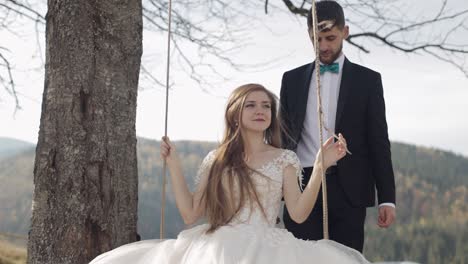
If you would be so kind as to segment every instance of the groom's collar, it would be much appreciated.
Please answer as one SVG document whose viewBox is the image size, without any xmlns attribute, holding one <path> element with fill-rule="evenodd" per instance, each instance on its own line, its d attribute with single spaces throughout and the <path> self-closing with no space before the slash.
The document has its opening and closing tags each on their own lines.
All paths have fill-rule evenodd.
<svg viewBox="0 0 468 264">
<path fill-rule="evenodd" d="M 344 62 L 346 58 L 343 52 L 341 52 L 339 56 L 333 63 L 338 63 L 340 68 L 340 72 L 341 72 L 344 64 Z M 319 60 L 320 65 L 321 65 L 325 64 L 323 63 L 320 61 Z"/>
</svg>

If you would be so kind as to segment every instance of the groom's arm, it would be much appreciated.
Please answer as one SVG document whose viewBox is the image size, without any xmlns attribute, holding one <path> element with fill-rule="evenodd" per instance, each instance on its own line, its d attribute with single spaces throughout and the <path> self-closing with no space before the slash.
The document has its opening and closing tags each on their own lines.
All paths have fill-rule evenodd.
<svg viewBox="0 0 468 264">
<path fill-rule="evenodd" d="M 390 144 L 388 136 L 388 129 L 386 120 L 385 107 L 381 77 L 380 73 L 374 73 L 372 80 L 373 85 L 369 88 L 368 117 L 368 140 L 372 170 L 376 183 L 379 204 L 387 203 L 391 203 L 395 204 L 395 186 L 394 175 L 391 158 Z"/>
</svg>

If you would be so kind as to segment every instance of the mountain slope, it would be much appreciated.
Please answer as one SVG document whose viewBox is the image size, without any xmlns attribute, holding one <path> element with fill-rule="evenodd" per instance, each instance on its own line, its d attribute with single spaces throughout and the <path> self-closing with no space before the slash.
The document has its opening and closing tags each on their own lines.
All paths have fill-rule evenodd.
<svg viewBox="0 0 468 264">
<path fill-rule="evenodd" d="M 468 263 L 468 231 L 466 227 L 468 218 L 468 159 L 452 153 L 393 142 L 392 147 L 392 157 L 396 175 L 397 197 L 397 221 L 390 229 L 380 229 L 376 227 L 377 211 L 369 208 L 367 217 L 365 254 L 371 261 L 399 261 L 404 260 L 422 263 Z M 0 232 L 27 234 L 29 225 L 32 191 L 33 187 L 32 180 L 33 173 L 34 151 L 33 149 L 0 161 Z M 158 151 L 159 142 L 138 138 L 139 199 L 139 214 L 138 231 L 144 239 L 159 237 L 159 224 L 162 164 Z M 175 143 L 184 165 L 184 173 L 190 185 L 204 156 L 215 147 L 215 143 L 205 142 L 181 141 Z M 167 188 L 166 221 L 165 233 L 167 237 L 175 237 L 185 226 L 176 208 L 169 181 Z"/>
<path fill-rule="evenodd" d="M 16 155 L 17 154 L 26 150 L 29 150 L 35 147 L 35 145 L 31 143 L 15 139 L 3 137 L 0 137 L 0 160 L 3 158 Z"/>
</svg>

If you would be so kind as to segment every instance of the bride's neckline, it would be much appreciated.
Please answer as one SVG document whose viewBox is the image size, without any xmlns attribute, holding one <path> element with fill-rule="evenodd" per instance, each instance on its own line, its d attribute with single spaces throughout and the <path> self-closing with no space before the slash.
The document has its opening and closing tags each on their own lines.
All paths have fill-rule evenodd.
<svg viewBox="0 0 468 264">
<path fill-rule="evenodd" d="M 273 163 L 280 159 L 284 154 L 287 151 L 283 149 L 284 150 L 280 150 L 280 154 L 279 154 L 275 157 L 263 163 L 261 166 L 257 167 L 254 168 L 249 166 L 249 168 L 250 168 L 256 171 L 260 171 L 265 169 L 265 167 L 271 163 Z"/>
</svg>

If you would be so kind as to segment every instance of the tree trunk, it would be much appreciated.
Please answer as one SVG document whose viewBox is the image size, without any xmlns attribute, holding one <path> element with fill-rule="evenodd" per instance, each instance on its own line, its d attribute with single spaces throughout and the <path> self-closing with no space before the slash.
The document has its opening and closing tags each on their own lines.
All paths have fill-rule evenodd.
<svg viewBox="0 0 468 264">
<path fill-rule="evenodd" d="M 99 254 L 136 239 L 137 211 L 137 171 L 135 123 L 136 117 L 136 102 L 142 47 L 142 0 L 113 1 L 109 0 L 49 0 L 46 21 L 46 56 L 45 81 L 40 128 L 35 160 L 32 223 L 28 244 L 28 263 L 64 264 L 69 263 L 86 263 Z"/>
</svg>

